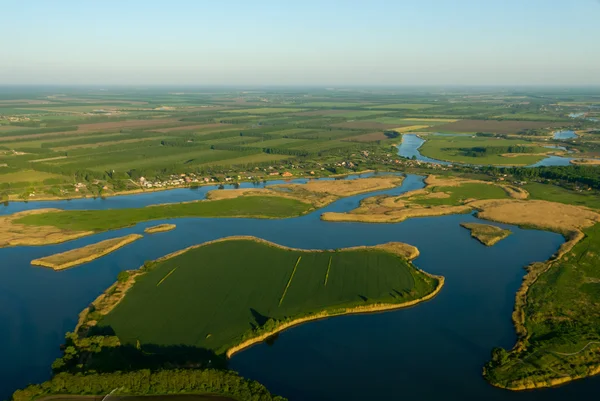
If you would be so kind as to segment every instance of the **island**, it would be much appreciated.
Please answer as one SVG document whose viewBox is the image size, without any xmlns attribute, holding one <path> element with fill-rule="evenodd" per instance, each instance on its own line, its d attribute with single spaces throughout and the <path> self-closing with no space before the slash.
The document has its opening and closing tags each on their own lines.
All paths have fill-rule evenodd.
<svg viewBox="0 0 600 401">
<path fill-rule="evenodd" d="M 460 225 L 467 229 L 471 232 L 471 236 L 479 241 L 483 244 L 487 246 L 492 246 L 503 239 L 507 237 L 511 234 L 510 230 L 500 228 L 496 226 L 486 224 L 476 223 L 461 223 Z"/>
<path fill-rule="evenodd" d="M 407 244 L 394 242 L 376 246 L 326 250 L 309 250 L 290 248 L 253 237 L 240 236 L 221 239 L 190 247 L 145 264 L 140 269 L 120 272 L 117 281 L 81 313 L 75 332 L 67 333 L 64 355 L 53 363 L 54 376 L 49 382 L 17 391 L 12 400 L 33 400 L 44 396 L 77 394 L 104 395 L 112 391 L 117 395 L 126 394 L 205 393 L 218 394 L 238 399 L 282 400 L 257 383 L 243 379 L 227 369 L 227 359 L 236 352 L 272 337 L 278 332 L 305 322 L 346 314 L 377 312 L 411 306 L 432 299 L 443 288 L 444 278 L 421 271 L 410 262 L 419 255 L 417 248 Z M 140 381 L 159 382 L 161 386 L 137 388 L 132 384 Z"/>
<path fill-rule="evenodd" d="M 32 260 L 31 263 L 33 265 L 51 268 L 55 270 L 61 270 L 84 264 L 99 258 L 117 250 L 118 249 L 143 237 L 142 235 L 136 234 L 131 234 L 126 236 L 105 240 L 79 248 L 41 258 Z"/>
<path fill-rule="evenodd" d="M 44 245 L 57 243 L 105 231 L 129 227 L 141 222 L 171 218 L 194 217 L 251 218 L 276 219 L 300 216 L 345 197 L 368 192 L 394 188 L 402 183 L 404 177 L 396 175 L 383 175 L 381 176 L 348 180 L 311 181 L 305 184 L 286 184 L 274 185 L 268 188 L 219 190 L 209 192 L 206 200 L 149 206 L 141 208 L 86 210 L 39 209 L 0 217 L 0 247 L 20 245 Z"/>
<path fill-rule="evenodd" d="M 144 230 L 144 232 L 150 234 L 164 232 L 170 231 L 175 229 L 177 225 L 173 224 L 163 224 L 155 226 L 149 227 Z"/>
</svg>

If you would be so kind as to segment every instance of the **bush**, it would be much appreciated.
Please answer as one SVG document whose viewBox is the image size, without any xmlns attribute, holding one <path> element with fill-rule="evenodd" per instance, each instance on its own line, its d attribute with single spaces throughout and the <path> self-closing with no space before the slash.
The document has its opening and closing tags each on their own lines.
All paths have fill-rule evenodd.
<svg viewBox="0 0 600 401">
<path fill-rule="evenodd" d="M 130 273 L 127 271 L 122 271 L 118 274 L 117 278 L 118 282 L 122 283 L 126 282 L 129 278 L 130 277 Z"/>
</svg>

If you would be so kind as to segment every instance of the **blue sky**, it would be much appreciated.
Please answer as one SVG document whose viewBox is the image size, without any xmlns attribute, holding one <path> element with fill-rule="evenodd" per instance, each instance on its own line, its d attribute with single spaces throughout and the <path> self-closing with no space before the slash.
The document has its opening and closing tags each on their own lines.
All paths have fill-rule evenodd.
<svg viewBox="0 0 600 401">
<path fill-rule="evenodd" d="M 278 0 L 172 0 L 164 1 L 112 0 L 96 1 L 74 0 L 0 0 L 0 84 L 84 84 L 305 85 L 393 85 L 486 84 L 511 85 L 532 84 L 600 85 L 600 0 L 345 0 Z"/>
</svg>

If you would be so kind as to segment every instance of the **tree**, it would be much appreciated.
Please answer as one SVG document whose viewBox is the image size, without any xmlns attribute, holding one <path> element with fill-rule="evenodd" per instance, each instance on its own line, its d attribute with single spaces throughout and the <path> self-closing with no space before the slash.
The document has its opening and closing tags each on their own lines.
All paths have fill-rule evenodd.
<svg viewBox="0 0 600 401">
<path fill-rule="evenodd" d="M 130 277 L 130 273 L 127 271 L 122 271 L 118 274 L 117 278 L 118 282 L 122 283 L 126 282 L 129 278 Z"/>
</svg>

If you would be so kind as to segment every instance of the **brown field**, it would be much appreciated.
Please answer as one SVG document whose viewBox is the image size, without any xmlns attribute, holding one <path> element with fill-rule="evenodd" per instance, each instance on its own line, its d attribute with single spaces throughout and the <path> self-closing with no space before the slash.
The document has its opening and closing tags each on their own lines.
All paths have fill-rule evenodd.
<svg viewBox="0 0 600 401">
<path fill-rule="evenodd" d="M 0 125 L 0 132 L 3 131 L 15 131 L 25 129 L 24 127 L 15 126 L 9 125 Z"/>
<path fill-rule="evenodd" d="M 576 160 L 571 160 L 570 163 L 576 165 L 600 165 L 600 159 L 574 159 Z"/>
<path fill-rule="evenodd" d="M 158 141 L 166 137 L 153 137 L 141 138 L 133 139 L 119 140 L 115 136 L 115 141 L 111 142 L 102 142 L 86 144 L 82 144 L 74 145 L 52 148 L 53 150 L 58 151 L 66 151 L 75 149 L 92 148 L 97 148 L 107 146 L 112 146 L 120 144 L 124 144 L 149 141 L 153 140 Z"/>
<path fill-rule="evenodd" d="M 284 184 L 274 185 L 268 188 L 260 189 L 214 190 L 207 193 L 207 199 L 212 200 L 229 199 L 244 196 L 275 196 L 295 199 L 303 202 L 312 204 L 316 207 L 322 207 L 335 201 L 342 197 L 351 196 L 362 193 L 393 188 L 401 184 L 404 177 L 392 176 L 383 176 L 349 180 L 323 181 L 310 181 L 305 184 Z"/>
<path fill-rule="evenodd" d="M 348 138 L 344 139 L 344 141 L 351 142 L 374 142 L 382 140 L 385 140 L 390 139 L 382 132 L 375 132 L 371 133 L 355 136 Z"/>
<path fill-rule="evenodd" d="M 143 128 L 157 126 L 161 126 L 180 123 L 178 119 L 155 119 L 153 120 L 134 120 L 118 121 L 78 125 L 78 129 L 74 131 L 55 132 L 38 134 L 27 135 L 26 139 L 41 138 L 51 136 L 62 135 L 66 136 L 84 133 L 111 131 L 115 131 L 120 129 Z M 15 136 L 0 137 L 0 141 L 8 141 L 12 140 L 23 139 L 23 135 L 19 135 Z"/>
<path fill-rule="evenodd" d="M 108 254 L 122 247 L 143 237 L 142 235 L 136 234 L 132 234 L 122 237 L 105 240 L 97 243 L 88 245 L 83 247 L 37 259 L 31 261 L 32 265 L 47 267 L 57 270 L 62 270 L 92 261 Z"/>
<path fill-rule="evenodd" d="M 154 119 L 152 120 L 132 120 L 108 122 L 88 124 L 82 124 L 78 126 L 77 133 L 83 133 L 101 131 L 129 128 L 140 128 L 151 127 L 157 125 L 163 125 L 179 123 L 179 120 L 175 119 Z"/>
<path fill-rule="evenodd" d="M 151 130 L 154 132 L 158 132 L 165 133 L 176 131 L 197 130 L 200 130 L 204 128 L 215 128 L 217 127 L 232 126 L 228 124 L 216 123 L 212 123 L 208 124 L 190 125 L 173 127 L 167 128 Z"/>
<path fill-rule="evenodd" d="M 355 129 L 383 130 L 396 128 L 403 127 L 396 124 L 390 124 L 382 123 L 371 121 L 350 121 L 352 122 L 347 122 L 334 124 L 330 125 L 333 127 Z"/>
<path fill-rule="evenodd" d="M 14 100 L 0 100 L 0 104 L 2 105 L 13 104 L 28 104 L 33 105 L 46 104 L 50 104 L 54 103 L 47 100 L 29 99 L 16 99 Z"/>
<path fill-rule="evenodd" d="M 578 231 L 591 226 L 600 221 L 600 214 L 584 207 L 539 200 L 526 200 L 499 199 L 497 200 L 480 200 L 469 203 L 469 205 L 479 210 L 478 217 L 485 219 L 504 223 L 538 228 L 561 233 L 567 235 L 574 231 Z"/>
<path fill-rule="evenodd" d="M 26 246 L 56 244 L 93 234 L 93 231 L 70 231 L 48 226 L 42 226 L 33 228 L 29 226 L 14 223 L 13 221 L 30 214 L 37 214 L 61 211 L 58 209 L 39 209 L 35 210 L 20 212 L 5 216 L 0 216 L 0 247 L 15 246 Z"/>
<path fill-rule="evenodd" d="M 541 122 L 529 121 L 507 121 L 485 120 L 461 120 L 456 122 L 436 126 L 436 130 L 442 132 L 448 131 L 451 132 L 487 132 L 503 134 L 507 134 L 516 133 L 524 129 L 536 129 L 556 127 L 564 125 L 564 123 Z"/>
</svg>

